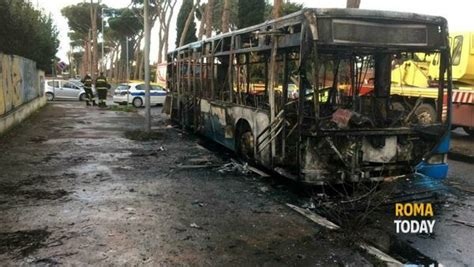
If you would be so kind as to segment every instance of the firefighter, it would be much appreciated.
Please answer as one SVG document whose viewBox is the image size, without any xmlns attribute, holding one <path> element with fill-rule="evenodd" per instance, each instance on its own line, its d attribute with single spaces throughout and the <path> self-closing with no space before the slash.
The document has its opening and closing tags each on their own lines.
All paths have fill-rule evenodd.
<svg viewBox="0 0 474 267">
<path fill-rule="evenodd" d="M 92 102 L 92 105 L 96 106 L 96 104 L 94 96 L 92 89 L 92 84 L 93 80 L 87 73 L 81 81 L 84 85 L 84 88 L 87 99 L 86 100 L 86 105 L 89 106 L 90 106 Z"/>
<path fill-rule="evenodd" d="M 104 75 L 102 71 L 99 76 L 96 78 L 95 83 L 95 88 L 96 88 L 99 100 L 99 107 L 107 107 L 106 103 L 107 91 L 110 87 L 105 76 Z"/>
</svg>

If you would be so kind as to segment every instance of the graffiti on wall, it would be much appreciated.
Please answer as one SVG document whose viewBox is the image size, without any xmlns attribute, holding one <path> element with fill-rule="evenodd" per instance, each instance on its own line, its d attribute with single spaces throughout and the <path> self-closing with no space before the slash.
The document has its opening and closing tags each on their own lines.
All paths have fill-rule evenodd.
<svg viewBox="0 0 474 267">
<path fill-rule="evenodd" d="M 38 97 L 43 95 L 44 90 L 44 86 L 41 82 L 44 78 L 44 72 L 37 70 L 35 62 L 31 60 L 17 56 L 11 55 L 0 54 L 0 116 Z"/>
</svg>

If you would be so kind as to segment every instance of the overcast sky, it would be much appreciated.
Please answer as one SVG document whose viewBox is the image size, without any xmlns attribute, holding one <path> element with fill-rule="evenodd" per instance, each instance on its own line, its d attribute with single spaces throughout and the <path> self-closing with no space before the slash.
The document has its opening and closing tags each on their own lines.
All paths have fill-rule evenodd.
<svg viewBox="0 0 474 267">
<path fill-rule="evenodd" d="M 472 0 L 452 0 L 448 1 L 444 0 L 361 0 L 361 8 L 366 9 L 388 10 L 420 13 L 425 14 L 442 16 L 448 19 L 450 31 L 474 31 L 474 27 L 473 10 L 474 4 Z M 60 46 L 57 56 L 67 62 L 67 58 L 66 54 L 69 49 L 69 40 L 67 36 L 68 28 L 66 19 L 61 15 L 60 10 L 65 6 L 82 2 L 84 0 L 29 0 L 52 15 L 59 32 Z M 293 2 L 303 3 L 305 7 L 325 7 L 323 8 L 337 7 L 341 8 L 345 7 L 346 0 L 293 0 Z M 175 27 L 176 15 L 183 0 L 178 0 L 172 27 L 170 33 L 170 50 L 175 47 L 176 32 Z M 117 8 L 125 7 L 130 4 L 131 0 L 102 0 L 102 3 L 110 7 Z M 151 62 L 156 61 L 157 55 L 157 33 L 155 29 L 152 33 L 151 48 Z"/>
</svg>

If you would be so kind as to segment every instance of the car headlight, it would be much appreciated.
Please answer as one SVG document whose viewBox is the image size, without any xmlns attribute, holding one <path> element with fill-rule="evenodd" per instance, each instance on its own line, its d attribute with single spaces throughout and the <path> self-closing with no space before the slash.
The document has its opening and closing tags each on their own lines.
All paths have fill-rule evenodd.
<svg viewBox="0 0 474 267">
<path fill-rule="evenodd" d="M 425 161 L 429 164 L 443 164 L 447 163 L 447 154 L 433 154 L 433 155 Z"/>
</svg>

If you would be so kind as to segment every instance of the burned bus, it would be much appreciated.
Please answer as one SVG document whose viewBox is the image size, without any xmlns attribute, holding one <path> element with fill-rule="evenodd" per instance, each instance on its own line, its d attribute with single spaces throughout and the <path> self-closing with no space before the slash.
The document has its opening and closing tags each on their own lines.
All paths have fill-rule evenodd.
<svg viewBox="0 0 474 267">
<path fill-rule="evenodd" d="M 417 14 L 353 9 L 304 9 L 296 13 L 257 25 L 227 33 L 180 47 L 167 54 L 167 86 L 170 92 L 166 110 L 174 121 L 211 139 L 236 152 L 242 157 L 295 180 L 311 184 L 318 184 L 391 179 L 420 173 L 435 178 L 444 178 L 447 173 L 446 154 L 449 146 L 451 79 L 450 59 L 447 23 L 444 18 Z M 391 73 L 394 66 L 421 53 L 428 55 L 436 54 L 439 59 L 438 96 L 436 106 L 436 119 L 423 120 L 423 97 L 412 103 L 391 92 Z"/>
</svg>

